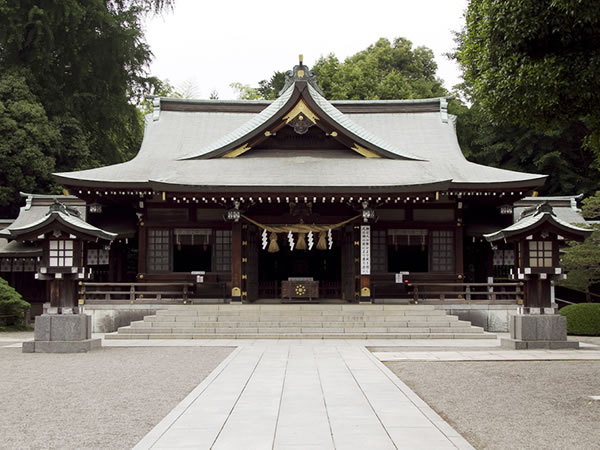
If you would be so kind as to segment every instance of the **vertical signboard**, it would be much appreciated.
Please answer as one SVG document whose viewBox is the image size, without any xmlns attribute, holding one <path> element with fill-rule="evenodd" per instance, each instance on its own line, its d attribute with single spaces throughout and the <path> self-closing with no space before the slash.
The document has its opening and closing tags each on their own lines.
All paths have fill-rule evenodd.
<svg viewBox="0 0 600 450">
<path fill-rule="evenodd" d="M 362 225 L 360 231 L 361 231 L 360 238 L 360 255 L 361 253 L 360 274 L 363 275 L 370 275 L 371 267 L 371 238 L 370 234 L 371 234 L 369 225 Z"/>
</svg>

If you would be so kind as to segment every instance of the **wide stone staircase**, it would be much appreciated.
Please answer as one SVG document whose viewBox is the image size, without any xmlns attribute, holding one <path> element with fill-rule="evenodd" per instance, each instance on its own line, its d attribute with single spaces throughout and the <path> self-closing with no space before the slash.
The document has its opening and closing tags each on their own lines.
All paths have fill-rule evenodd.
<svg viewBox="0 0 600 450">
<path fill-rule="evenodd" d="M 120 327 L 117 332 L 105 335 L 105 339 L 262 339 L 301 338 L 324 339 L 334 338 L 349 339 L 494 339 L 495 335 L 484 332 L 483 328 L 474 326 L 430 305 L 354 305 L 348 304 L 270 305 L 262 304 L 226 305 L 172 305 L 128 326 Z"/>
</svg>

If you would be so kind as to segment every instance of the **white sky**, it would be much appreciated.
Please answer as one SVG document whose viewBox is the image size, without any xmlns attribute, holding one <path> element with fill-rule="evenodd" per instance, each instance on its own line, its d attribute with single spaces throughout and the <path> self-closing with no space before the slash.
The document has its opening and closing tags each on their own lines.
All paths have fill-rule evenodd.
<svg viewBox="0 0 600 450">
<path fill-rule="evenodd" d="M 147 21 L 146 38 L 155 57 L 150 69 L 151 74 L 167 80 L 178 88 L 191 83 L 196 97 L 206 99 L 214 88 L 222 99 L 235 98 L 229 84 L 235 81 L 255 87 L 261 79 L 269 79 L 275 70 L 290 70 L 298 61 L 298 55 L 303 53 L 305 65 L 312 66 L 318 57 L 333 52 L 341 60 L 365 48 L 382 37 L 390 39 L 404 37 L 412 41 L 414 46 L 426 46 L 433 50 L 438 67 L 438 75 L 449 89 L 460 81 L 457 65 L 442 55 L 453 48 L 452 31 L 462 27 L 467 0 L 326 0 L 283 1 L 267 0 L 258 1 L 228 0 L 212 1 L 190 0 L 176 0 L 174 11 Z"/>
</svg>

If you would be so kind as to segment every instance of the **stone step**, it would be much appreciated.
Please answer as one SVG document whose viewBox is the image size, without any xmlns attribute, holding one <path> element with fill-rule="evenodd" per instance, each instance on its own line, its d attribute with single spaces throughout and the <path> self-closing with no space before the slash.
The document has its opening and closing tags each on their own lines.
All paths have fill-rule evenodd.
<svg viewBox="0 0 600 450">
<path fill-rule="evenodd" d="M 121 327 L 117 330 L 121 334 L 192 334 L 199 333 L 203 334 L 238 333 L 248 334 L 255 333 L 341 333 L 349 334 L 358 333 L 452 333 L 460 334 L 465 333 L 483 333 L 483 329 L 476 327 L 451 327 L 441 328 L 418 327 L 413 328 L 397 327 L 333 328 L 313 327 L 269 327 L 265 328 L 241 327 L 234 328 L 230 327 L 206 327 L 184 328 L 172 329 L 174 328 L 151 328 L 147 329 L 141 328 Z"/>
<path fill-rule="evenodd" d="M 437 321 L 400 321 L 338 322 L 303 321 L 289 322 L 264 321 L 252 322 L 214 321 L 184 322 L 152 322 L 138 321 L 130 323 L 132 328 L 140 329 L 163 328 L 171 328 L 175 329 L 213 326 L 239 328 L 248 327 L 257 327 L 261 328 L 274 327 L 282 328 L 289 327 L 303 327 L 342 328 L 393 327 L 413 328 L 416 327 L 429 327 L 433 328 L 440 327 L 468 327 L 472 324 L 467 321 L 435 320 Z"/>
<path fill-rule="evenodd" d="M 149 339 L 239 338 L 290 337 L 297 338 L 323 338 L 336 337 L 346 339 L 372 337 L 401 339 L 416 336 L 423 338 L 477 338 L 490 336 L 481 327 L 473 327 L 470 322 L 461 320 L 429 305 L 338 305 L 178 305 L 157 311 L 156 315 L 147 316 L 141 321 L 132 322 L 130 326 L 120 328 L 115 335 L 107 335 L 108 339 L 126 338 L 131 339 Z"/>
<path fill-rule="evenodd" d="M 164 310 L 160 310 L 162 315 L 172 311 L 196 311 L 200 312 L 213 311 L 227 312 L 236 311 L 259 311 L 263 312 L 270 311 L 282 311 L 286 312 L 293 311 L 374 311 L 379 310 L 384 311 L 404 311 L 417 310 L 421 311 L 430 310 L 435 310 L 434 305 L 379 305 L 375 304 L 371 305 L 343 304 L 278 304 L 245 304 L 241 305 L 227 304 L 199 305 L 190 305 L 167 305 Z"/>
<path fill-rule="evenodd" d="M 282 322 L 286 321 L 291 322 L 305 321 L 315 322 L 319 321 L 336 322 L 350 322 L 409 321 L 457 321 L 458 317 L 444 314 L 428 315 L 413 315 L 407 316 L 399 315 L 351 316 L 341 316 L 299 315 L 267 315 L 220 315 L 216 316 L 212 315 L 208 316 L 182 315 L 160 315 L 146 316 L 144 320 L 148 322 L 161 322 L 165 323 L 178 322 L 259 322 L 264 321 L 269 322 L 273 321 L 278 322 Z"/>
<path fill-rule="evenodd" d="M 106 334 L 104 338 L 109 340 L 118 339 L 133 339 L 137 340 L 156 339 L 497 339 L 494 334 L 465 333 L 457 334 L 435 333 L 324 333 L 320 333 L 305 333 L 245 334 L 241 333 L 229 334 L 201 334 L 197 333 L 183 334 L 175 334 L 171 333 L 159 334 L 124 334 L 118 333 L 110 334 Z"/>
</svg>

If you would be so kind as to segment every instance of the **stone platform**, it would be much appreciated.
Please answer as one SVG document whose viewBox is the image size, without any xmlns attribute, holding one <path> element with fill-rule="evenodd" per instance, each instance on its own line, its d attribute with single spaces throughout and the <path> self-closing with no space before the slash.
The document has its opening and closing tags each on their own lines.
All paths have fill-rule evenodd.
<svg viewBox="0 0 600 450">
<path fill-rule="evenodd" d="M 567 328 L 566 317 L 555 314 L 520 314 L 511 317 L 509 324 L 510 330 L 510 339 L 502 339 L 501 344 L 502 348 L 522 350 L 529 349 L 562 349 L 579 348 L 579 343 L 574 341 L 567 341 Z"/>
<path fill-rule="evenodd" d="M 91 316 L 84 314 L 44 314 L 35 318 L 35 324 L 34 341 L 23 342 L 23 353 L 78 353 L 87 352 L 101 347 L 101 339 L 91 339 Z"/>
</svg>

